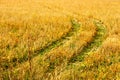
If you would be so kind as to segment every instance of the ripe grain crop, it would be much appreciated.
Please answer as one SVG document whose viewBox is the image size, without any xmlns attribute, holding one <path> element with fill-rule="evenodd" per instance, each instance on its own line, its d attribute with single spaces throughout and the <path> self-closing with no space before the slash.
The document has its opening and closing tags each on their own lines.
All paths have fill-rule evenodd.
<svg viewBox="0 0 120 80">
<path fill-rule="evenodd" d="M 108 80 L 114 80 L 112 79 L 119 80 L 120 78 L 120 25 L 119 27 L 120 21 L 120 1 L 118 0 L 60 0 L 43 0 L 45 1 L 39 0 L 0 0 L 0 80 L 82 80 L 80 79 L 91 80 L 97 79 L 99 80 L 103 79 Z"/>
</svg>

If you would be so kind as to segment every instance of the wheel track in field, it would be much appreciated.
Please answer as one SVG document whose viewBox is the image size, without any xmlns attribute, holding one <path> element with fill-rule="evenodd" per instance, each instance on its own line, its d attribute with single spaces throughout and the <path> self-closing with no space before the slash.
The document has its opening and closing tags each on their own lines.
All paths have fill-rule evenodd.
<svg viewBox="0 0 120 80">
<path fill-rule="evenodd" d="M 91 42 L 86 45 L 88 46 L 83 47 L 82 51 L 78 52 L 77 51 L 77 55 L 75 55 L 69 60 L 68 65 L 77 61 L 82 61 L 83 59 L 84 61 L 84 57 L 88 54 L 85 53 L 87 53 L 93 49 L 94 47 L 98 48 L 102 43 L 103 39 L 102 39 L 105 33 L 105 25 L 99 20 L 95 19 L 95 24 L 97 28 L 97 32 L 93 38 L 93 42 L 92 40 Z M 50 51 L 50 50 L 55 48 L 63 44 L 64 40 L 66 43 L 66 39 L 67 41 L 69 37 L 73 36 L 75 32 L 77 32 L 79 27 L 72 26 L 72 27 L 69 31 L 68 33 L 67 33 L 59 39 L 55 41 L 51 42 L 53 43 L 48 46 L 45 46 L 43 49 L 37 50 L 34 52 L 37 54 L 33 55 L 32 55 L 31 59 L 32 59 L 40 54 L 43 54 Z M 23 64 L 28 61 L 28 58 L 26 59 L 19 63 L 22 64 Z M 81 57 L 79 60 L 79 56 L 80 57 L 82 56 L 82 60 L 81 59 Z M 99 42 L 100 42 L 100 44 L 95 44 Z M 52 73 L 54 71 L 53 69 Z"/>
<path fill-rule="evenodd" d="M 16 63 L 19 64 L 17 63 L 22 64 L 26 62 L 30 59 L 32 60 L 33 58 L 39 55 L 44 55 L 44 53 L 48 52 L 53 49 L 57 47 L 62 45 L 63 43 L 64 45 L 64 41 L 65 42 L 70 39 L 68 38 L 72 36 L 79 30 L 80 26 L 80 24 L 76 23 L 78 24 L 74 24 L 78 26 L 73 26 L 73 23 L 72 22 L 75 20 L 71 20 L 71 23 L 72 26 L 67 33 L 63 33 L 65 34 L 58 39 L 54 41 L 53 41 L 49 44 L 41 49 L 35 50 L 34 53 L 36 53 L 29 56 L 29 57 L 25 55 L 22 57 L 14 60 L 16 60 L 15 62 L 12 58 L 11 61 L 8 63 L 7 61 L 8 64 L 11 63 L 16 66 L 12 66 L 15 67 L 17 66 Z M 7 69 L 8 69 L 10 65 L 5 66 L 6 68 Z M 14 62 L 13 63 L 13 61 L 14 61 Z"/>
<path fill-rule="evenodd" d="M 102 43 L 104 40 L 105 30 L 106 32 L 105 26 L 101 21 L 101 20 L 96 19 L 92 19 L 94 20 L 94 24 L 97 28 L 97 32 L 96 33 L 94 37 L 93 35 L 93 40 L 90 42 L 76 53 L 69 59 L 68 58 L 68 62 L 67 65 L 64 66 L 68 66 L 76 62 L 82 62 L 83 61 L 85 56 L 90 55 L 88 54 L 90 51 L 94 51 L 93 52 L 98 50 L 99 48 L 102 44 Z M 66 69 L 64 69 L 60 72 L 59 70 L 58 73 L 59 71 L 58 75 Z M 53 72 L 54 75 L 54 70 L 50 72 Z"/>
<path fill-rule="evenodd" d="M 95 48 L 99 47 L 102 42 L 103 41 L 99 38 L 103 38 L 101 37 L 105 34 L 101 35 L 98 33 L 104 33 L 104 28 L 102 28 L 106 25 L 102 24 L 101 20 L 97 19 L 94 18 L 95 21 L 98 21 L 96 22 L 95 23 L 96 27 L 97 25 L 97 32 L 95 36 L 94 35 L 94 40 L 92 42 L 88 43 L 88 45 L 83 48 L 81 52 L 80 50 L 80 55 L 73 55 L 75 56 L 71 58 L 70 61 L 71 62 L 73 62 L 78 61 L 76 60 L 80 57 L 78 56 L 88 55 L 83 53 L 87 53 L 93 49 L 93 47 L 97 47 Z M 48 52 L 52 49 L 54 49 L 54 48 L 59 46 L 63 44 L 64 41 L 68 39 L 68 37 L 70 37 L 75 33 L 73 32 L 77 32 L 77 31 L 73 25 L 72 27 L 65 35 L 58 39 L 54 41 L 50 44 L 46 46 L 39 50 L 36 50 L 35 53 L 37 54 L 32 55 L 31 59 L 39 55 L 39 54 L 43 54 L 42 55 L 47 52 Z M 80 15 L 75 12 L 71 12 L 66 14 L 70 14 L 70 16 L 74 14 L 76 17 Z M 20 61 L 17 61 L 21 63 L 28 61 L 28 58 L 25 59 L 21 58 Z M 48 9 L 52 10 L 51 6 L 44 5 L 44 7 L 48 8 Z M 59 7 L 57 5 L 55 11 L 60 11 L 58 10 L 62 8 Z M 64 11 L 66 12 L 61 12 L 63 13 L 68 12 L 70 11 Z M 99 42 L 101 43 L 96 45 L 96 43 L 97 43 Z M 100 26 L 101 25 L 103 26 Z M 75 58 L 75 61 L 74 60 Z"/>
<path fill-rule="evenodd" d="M 31 59 L 40 54 L 44 54 L 45 52 L 49 51 L 53 48 L 54 48 L 63 44 L 62 41 L 65 42 L 63 41 L 68 40 L 64 38 L 68 37 L 73 36 L 69 34 L 73 33 L 75 28 L 72 26 L 70 30 L 67 32 L 63 34 L 65 35 L 60 38 L 54 41 L 53 41 L 49 44 L 46 45 L 48 46 L 45 46 L 39 50 L 39 49 L 34 51 L 34 53 L 35 53 L 37 54 L 30 55 Z M 22 55 L 24 56 L 19 58 L 14 58 L 9 61 L 10 62 L 7 61 L 8 65 L 5 65 L 6 69 L 7 68 L 9 67 L 9 64 L 9 63 L 13 63 L 13 65 L 17 66 L 16 65 L 16 62 L 21 64 L 22 63 L 28 61 L 28 54 L 24 54 L 26 55 Z M 43 5 L 41 5 L 53 11 L 59 11 L 60 13 L 59 9 L 62 9 L 60 7 L 56 6 L 55 5 L 56 9 L 52 10 L 52 7 L 45 4 Z M 68 13 L 66 10 L 66 13 L 64 12 L 61 13 L 66 14 L 67 12 L 67 14 L 71 15 L 74 13 Z M 73 31 L 72 32 L 72 30 L 73 30 Z"/>
<path fill-rule="evenodd" d="M 104 27 L 106 27 L 105 23 L 104 25 L 102 21 L 101 23 L 101 20 L 93 18 L 95 20 L 95 24 L 97 28 L 97 32 L 95 36 L 94 37 L 93 41 L 91 42 L 86 46 L 84 46 L 84 48 L 70 59 L 67 64 L 66 66 L 65 64 L 65 66 L 62 70 L 57 73 L 57 77 L 58 75 L 60 78 L 60 74 L 64 72 L 66 69 L 66 67 L 69 71 L 68 67 L 70 67 L 74 66 L 74 62 L 75 64 L 80 62 L 81 64 L 84 60 L 85 56 L 86 56 L 90 55 L 88 53 L 92 51 L 93 52 L 95 52 L 100 49 L 98 48 L 103 44 L 101 43 L 105 40 L 104 37 L 106 33 L 106 28 Z M 94 48 L 95 46 L 95 50 Z"/>
<path fill-rule="evenodd" d="M 85 46 L 83 48 L 79 53 L 78 51 L 78 55 L 75 55 L 68 61 L 74 63 L 76 61 L 82 61 L 82 59 L 83 59 L 85 55 L 89 55 L 87 53 L 91 51 L 91 50 L 96 51 L 97 48 L 102 44 L 103 40 L 104 39 L 102 39 L 105 33 L 105 26 L 101 20 L 95 18 L 91 18 L 94 20 L 94 23 L 97 28 L 97 32 L 93 39 L 94 40 L 90 42 Z M 68 11 L 66 11 L 61 13 L 66 14 L 68 14 L 66 15 L 72 16 L 74 13 L 75 17 L 79 17 L 79 13 Z M 55 9 L 52 11 L 59 11 L 61 8 L 62 10 L 62 8 L 56 5 L 54 5 Z M 44 4 L 43 6 L 51 10 L 52 10 L 52 7 Z M 92 48 L 96 47 L 95 48 L 95 49 Z"/>
<path fill-rule="evenodd" d="M 99 48 L 100 44 L 101 45 L 103 41 L 103 39 L 102 39 L 105 33 L 105 27 L 104 29 L 105 25 L 100 21 L 102 20 L 93 19 L 95 20 L 95 24 L 97 27 L 97 32 L 95 36 L 94 37 L 93 41 L 91 41 L 91 42 L 86 45 L 88 46 L 83 47 L 83 49 L 71 58 L 68 63 L 69 64 L 73 63 L 77 61 L 82 62 L 83 61 L 85 56 L 89 54 L 86 54 L 92 50 L 95 51 L 97 51 L 92 48 L 96 47 L 96 49 Z M 62 45 L 64 41 L 66 41 L 68 38 L 69 37 L 73 36 L 76 31 L 77 33 L 78 27 L 77 28 L 73 26 L 72 27 L 65 35 L 58 39 L 54 41 L 50 44 L 46 46 L 39 50 L 36 50 L 35 53 L 37 54 L 32 55 L 31 58 L 32 59 L 40 54 L 44 55 L 43 54 L 45 53 L 50 51 L 50 50 Z M 23 64 L 23 63 L 28 61 L 28 57 L 26 58 L 21 58 L 17 61 L 21 64 Z M 98 43 L 99 41 L 99 45 Z"/>
<path fill-rule="evenodd" d="M 96 35 L 95 35 L 93 40 L 85 46 L 84 47 L 80 52 L 76 52 L 78 53 L 74 55 L 69 61 L 69 63 L 73 63 L 77 61 L 82 62 L 83 61 L 85 56 L 90 54 L 88 53 L 91 51 L 95 52 L 93 51 L 97 51 L 102 44 L 102 43 L 104 40 L 104 36 L 106 31 L 105 26 L 102 21 L 101 23 L 101 20 L 95 19 L 94 18 L 94 23 L 97 28 L 97 32 Z"/>
</svg>

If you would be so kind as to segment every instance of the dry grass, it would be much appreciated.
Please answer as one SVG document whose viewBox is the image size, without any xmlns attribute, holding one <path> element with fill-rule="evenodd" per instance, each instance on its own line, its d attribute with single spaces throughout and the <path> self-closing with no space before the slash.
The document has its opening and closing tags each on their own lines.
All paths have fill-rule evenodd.
<svg viewBox="0 0 120 80">
<path fill-rule="evenodd" d="M 88 0 L 43 0 L 45 1 L 37 0 L 0 0 L 0 79 L 3 80 L 25 80 L 29 79 L 42 80 L 79 80 L 83 79 L 87 80 L 98 79 L 106 79 L 110 80 L 115 79 L 120 79 L 120 51 L 120 26 L 119 28 L 120 20 L 120 0 L 92 0 L 94 1 Z M 93 45 L 93 47 L 88 54 L 90 55 L 85 56 L 82 62 L 77 61 L 77 62 L 69 64 L 69 61 L 73 56 L 81 53 L 81 50 L 94 40 L 94 38 L 97 32 L 103 32 L 96 29 L 98 28 L 94 24 L 94 20 L 99 20 L 100 24 L 104 24 L 106 33 L 103 37 L 103 42 L 99 42 Z M 77 27 L 75 31 L 72 26 Z M 72 35 L 68 33 L 72 30 Z M 103 43 L 97 47 L 96 47 L 99 43 Z M 93 50 L 96 49 L 98 50 Z"/>
</svg>

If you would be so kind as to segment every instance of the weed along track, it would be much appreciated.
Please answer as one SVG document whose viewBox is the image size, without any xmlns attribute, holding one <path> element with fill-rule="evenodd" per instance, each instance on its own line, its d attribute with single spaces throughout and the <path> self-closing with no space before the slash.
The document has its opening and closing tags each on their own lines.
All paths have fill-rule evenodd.
<svg viewBox="0 0 120 80">
<path fill-rule="evenodd" d="M 105 33 L 105 25 L 100 21 L 102 20 L 98 20 L 94 19 L 94 23 L 97 28 L 97 30 L 96 34 L 91 42 L 90 42 L 85 46 L 84 47 L 80 52 L 76 52 L 78 53 L 72 57 L 69 62 L 72 63 L 76 62 L 77 61 L 83 62 L 81 61 L 83 61 L 85 56 L 90 54 L 89 53 L 90 51 L 94 51 L 98 50 L 96 49 L 99 48 L 99 47 L 102 43 L 104 39 L 103 40 Z"/>
</svg>

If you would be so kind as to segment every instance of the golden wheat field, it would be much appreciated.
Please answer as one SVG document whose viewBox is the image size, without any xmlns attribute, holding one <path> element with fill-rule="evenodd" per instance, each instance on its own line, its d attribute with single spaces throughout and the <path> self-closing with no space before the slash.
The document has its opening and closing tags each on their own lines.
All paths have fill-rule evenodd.
<svg viewBox="0 0 120 80">
<path fill-rule="evenodd" d="M 0 0 L 0 80 L 120 80 L 120 0 Z"/>
</svg>

